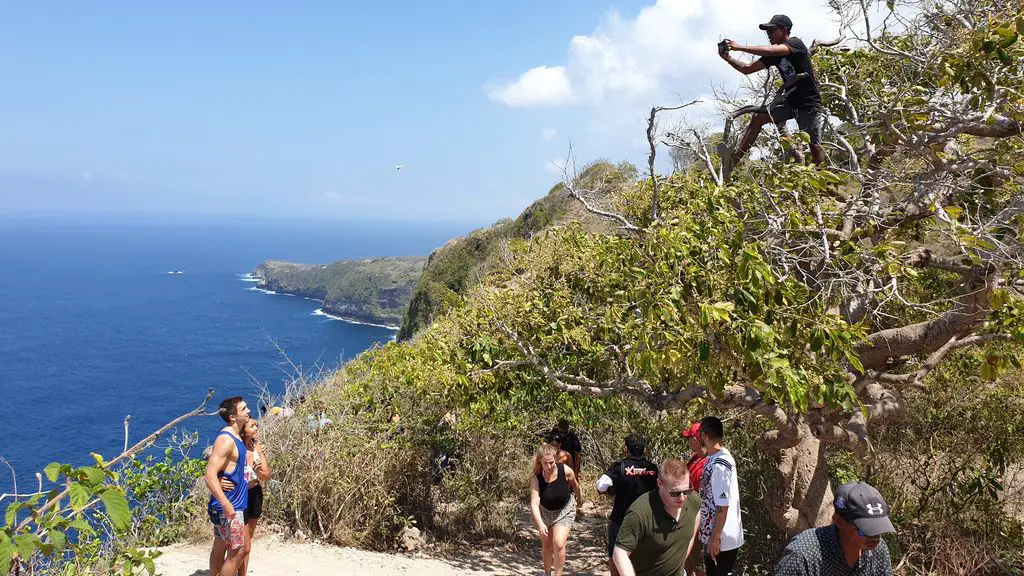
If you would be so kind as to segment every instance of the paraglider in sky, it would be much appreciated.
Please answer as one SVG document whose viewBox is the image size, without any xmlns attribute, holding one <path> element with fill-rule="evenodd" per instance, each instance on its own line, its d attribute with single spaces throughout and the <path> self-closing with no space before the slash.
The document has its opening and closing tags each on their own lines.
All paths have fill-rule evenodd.
<svg viewBox="0 0 1024 576">
<path fill-rule="evenodd" d="M 394 167 L 396 171 L 396 172 L 400 172 L 404 167 L 403 165 L 395 165 Z"/>
</svg>

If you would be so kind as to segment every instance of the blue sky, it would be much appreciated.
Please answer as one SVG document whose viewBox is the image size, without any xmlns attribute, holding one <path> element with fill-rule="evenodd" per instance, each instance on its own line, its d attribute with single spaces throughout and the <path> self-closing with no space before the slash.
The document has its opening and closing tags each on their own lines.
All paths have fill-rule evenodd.
<svg viewBox="0 0 1024 576">
<path fill-rule="evenodd" d="M 8 0 L 0 11 L 0 214 L 35 212 L 201 214 L 325 219 L 382 218 L 486 223 L 515 214 L 559 180 L 550 163 L 565 157 L 571 143 L 579 163 L 600 157 L 643 163 L 643 117 L 650 106 L 709 93 L 713 84 L 736 85 L 737 75 L 715 57 L 713 44 L 725 33 L 740 41 L 761 42 L 756 23 L 785 10 L 805 37 L 834 35 L 835 26 L 820 1 L 737 0 L 727 3 L 704 0 L 537 0 L 510 2 L 174 2 L 31 2 Z"/>
</svg>

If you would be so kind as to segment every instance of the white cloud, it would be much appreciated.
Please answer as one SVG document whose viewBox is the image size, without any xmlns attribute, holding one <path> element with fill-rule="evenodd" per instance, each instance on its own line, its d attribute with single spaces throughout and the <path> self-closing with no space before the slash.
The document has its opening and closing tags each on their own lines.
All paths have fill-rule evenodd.
<svg viewBox="0 0 1024 576">
<path fill-rule="evenodd" d="M 541 130 L 541 135 L 542 139 L 549 141 L 554 140 L 557 136 L 557 130 L 554 128 L 546 128 Z"/>
<path fill-rule="evenodd" d="M 710 0 L 658 0 L 652 5 L 646 6 L 632 19 L 612 11 L 591 34 L 572 36 L 563 66 L 542 66 L 526 71 L 517 81 L 490 92 L 491 98 L 510 106 L 555 106 L 576 103 L 604 106 L 622 104 L 646 106 L 666 104 L 709 92 L 712 84 L 738 85 L 741 77 L 717 56 L 716 43 L 725 36 L 745 44 L 767 44 L 767 38 L 756 26 L 776 13 L 788 13 L 794 20 L 794 35 L 802 37 L 808 45 L 814 38 L 831 39 L 838 35 L 837 19 L 822 0 L 791 0 L 784 2 L 757 0 L 732 0 L 725 2 Z"/>
<path fill-rule="evenodd" d="M 539 66 L 522 73 L 516 81 L 495 86 L 487 90 L 490 98 L 511 107 L 531 107 L 569 104 L 573 98 L 573 91 L 564 66 Z"/>
</svg>

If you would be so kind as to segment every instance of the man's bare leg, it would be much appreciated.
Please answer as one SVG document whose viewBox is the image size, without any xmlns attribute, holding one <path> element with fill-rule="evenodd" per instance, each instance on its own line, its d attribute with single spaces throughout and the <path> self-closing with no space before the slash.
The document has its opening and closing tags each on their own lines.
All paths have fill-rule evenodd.
<svg viewBox="0 0 1024 576">
<path fill-rule="evenodd" d="M 245 551 L 244 546 L 237 549 L 228 551 L 221 571 L 220 576 L 237 576 L 240 565 L 245 556 Z"/>
<path fill-rule="evenodd" d="M 221 572 L 224 563 L 226 548 L 225 543 L 218 538 L 215 538 L 211 551 L 209 562 L 210 568 L 210 576 L 218 576 Z"/>
<path fill-rule="evenodd" d="M 771 122 L 771 116 L 766 113 L 760 113 L 752 116 L 742 139 L 737 149 L 732 155 L 731 164 L 733 168 L 737 165 L 756 140 L 760 133 L 764 125 Z"/>
</svg>

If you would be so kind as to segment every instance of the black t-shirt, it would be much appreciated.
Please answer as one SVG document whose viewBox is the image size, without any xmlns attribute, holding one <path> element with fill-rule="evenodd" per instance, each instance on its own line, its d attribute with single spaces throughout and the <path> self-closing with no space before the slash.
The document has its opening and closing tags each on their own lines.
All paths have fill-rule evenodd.
<svg viewBox="0 0 1024 576">
<path fill-rule="evenodd" d="M 559 428 L 555 427 L 549 434 L 549 437 L 556 435 L 556 434 L 562 436 L 561 449 L 569 453 L 575 457 L 579 455 L 582 450 L 582 445 L 576 433 L 571 430 L 567 432 L 562 432 Z"/>
<path fill-rule="evenodd" d="M 640 495 L 657 488 L 658 468 L 656 464 L 642 458 L 627 457 L 623 461 L 613 463 L 605 474 L 612 480 L 615 493 L 612 513 L 610 517 L 611 521 L 617 524 L 621 524 L 629 507 Z"/>
<path fill-rule="evenodd" d="M 784 83 L 796 75 L 802 73 L 807 73 L 809 77 L 801 81 L 787 98 L 787 102 L 793 109 L 801 109 L 811 107 L 821 107 L 821 101 L 819 87 L 812 67 L 810 53 L 805 44 L 798 37 L 790 37 L 786 42 L 791 51 L 789 55 L 780 57 L 774 56 L 765 56 L 759 59 L 766 67 L 776 66 L 780 73 Z"/>
</svg>

